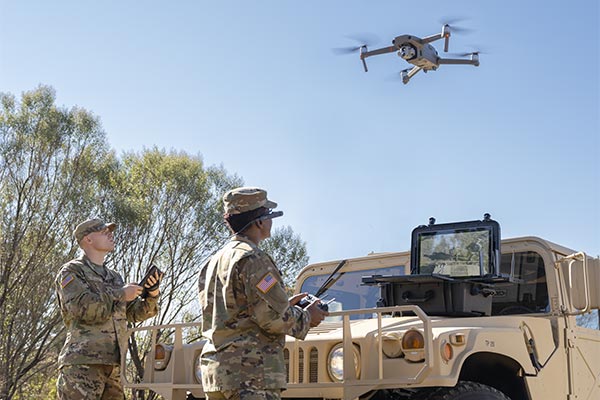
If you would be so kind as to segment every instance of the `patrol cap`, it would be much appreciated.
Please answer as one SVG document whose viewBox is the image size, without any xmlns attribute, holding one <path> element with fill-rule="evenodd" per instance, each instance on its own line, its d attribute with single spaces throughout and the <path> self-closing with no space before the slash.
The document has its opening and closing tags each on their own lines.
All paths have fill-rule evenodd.
<svg viewBox="0 0 600 400">
<path fill-rule="evenodd" d="M 89 219 L 79 224 L 75 229 L 73 233 L 74 238 L 79 242 L 87 235 L 91 233 L 101 231 L 107 228 L 112 232 L 116 227 L 116 223 L 105 223 L 102 219 L 92 218 L 94 219 Z"/>
<path fill-rule="evenodd" d="M 261 208 L 265 208 L 269 210 L 277 207 L 277 203 L 272 201 L 267 198 L 267 191 L 263 189 L 255 187 L 240 187 L 228 191 L 223 197 L 225 213 L 231 215 L 241 214 Z M 282 211 L 274 212 L 269 211 L 261 217 L 267 217 L 274 218 L 283 215 Z"/>
</svg>

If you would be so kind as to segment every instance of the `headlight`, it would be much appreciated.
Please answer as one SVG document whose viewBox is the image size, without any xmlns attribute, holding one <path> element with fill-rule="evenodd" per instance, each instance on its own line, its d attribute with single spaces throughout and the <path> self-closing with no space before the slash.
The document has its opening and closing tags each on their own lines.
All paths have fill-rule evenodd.
<svg viewBox="0 0 600 400">
<path fill-rule="evenodd" d="M 332 380 L 339 382 L 343 381 L 344 367 L 344 352 L 342 343 L 337 343 L 331 350 L 328 355 L 328 360 L 327 364 L 328 372 Z M 357 345 L 352 345 L 353 353 L 353 357 L 355 372 L 357 379 L 360 375 L 360 351 Z"/>
<path fill-rule="evenodd" d="M 402 343 L 402 349 L 405 355 L 405 358 L 410 361 L 417 362 L 423 361 L 425 359 L 424 352 L 425 342 L 423 334 L 419 330 L 415 329 L 410 329 L 403 335 L 401 345 Z"/>
<path fill-rule="evenodd" d="M 397 358 L 402 356 L 403 354 L 401 343 L 402 334 L 398 332 L 387 332 L 382 335 L 382 350 L 385 355 L 389 358 Z"/>
<path fill-rule="evenodd" d="M 171 354 L 173 346 L 164 344 L 158 344 L 155 346 L 154 361 L 154 370 L 164 370 L 167 366 L 170 359 Z"/>
<path fill-rule="evenodd" d="M 197 383 L 202 383 L 201 361 L 201 352 L 198 352 L 196 356 L 195 362 L 195 366 L 194 368 L 195 372 L 195 376 Z"/>
</svg>

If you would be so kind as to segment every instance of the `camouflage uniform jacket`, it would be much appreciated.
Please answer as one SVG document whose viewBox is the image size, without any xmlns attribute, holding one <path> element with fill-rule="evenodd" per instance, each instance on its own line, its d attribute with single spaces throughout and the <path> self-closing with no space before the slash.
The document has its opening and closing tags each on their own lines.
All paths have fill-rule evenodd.
<svg viewBox="0 0 600 400">
<path fill-rule="evenodd" d="M 55 280 L 55 286 L 62 317 L 67 330 L 67 337 L 59 356 L 59 367 L 68 364 L 119 364 L 121 351 L 125 351 L 127 344 L 127 321 L 136 322 L 144 320 L 158 314 L 158 298 L 137 299 L 131 302 L 124 302 L 123 279 L 116 271 L 94 264 L 85 255 L 63 265 Z"/>
<path fill-rule="evenodd" d="M 201 269 L 199 280 L 199 294 L 202 311 L 203 335 L 207 340 L 202 352 L 201 372 L 204 391 L 217 391 L 247 388 L 266 389 L 281 389 L 287 386 L 283 353 L 286 334 L 303 339 L 310 328 L 310 318 L 308 312 L 296 306 L 290 306 L 280 273 L 270 257 L 249 240 L 241 236 L 236 236 Z"/>
</svg>

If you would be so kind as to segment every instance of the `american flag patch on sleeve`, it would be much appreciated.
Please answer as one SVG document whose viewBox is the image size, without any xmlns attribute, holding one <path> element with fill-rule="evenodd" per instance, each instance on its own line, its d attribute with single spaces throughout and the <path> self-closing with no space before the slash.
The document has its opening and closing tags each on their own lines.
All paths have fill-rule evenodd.
<svg viewBox="0 0 600 400">
<path fill-rule="evenodd" d="M 262 278 L 262 279 L 256 286 L 262 293 L 266 294 L 277 282 L 275 278 L 272 273 L 269 273 Z"/>
<path fill-rule="evenodd" d="M 74 280 L 74 276 L 71 274 L 69 274 L 62 280 L 61 285 L 63 289 L 70 283 Z"/>
</svg>

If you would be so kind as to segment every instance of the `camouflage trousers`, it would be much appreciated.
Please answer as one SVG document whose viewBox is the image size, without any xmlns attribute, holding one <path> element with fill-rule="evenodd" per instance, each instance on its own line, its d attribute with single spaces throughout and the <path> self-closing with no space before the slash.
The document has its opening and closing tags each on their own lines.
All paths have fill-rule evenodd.
<svg viewBox="0 0 600 400">
<path fill-rule="evenodd" d="M 113 400 L 115 399 L 124 400 L 124 394 L 120 376 L 120 366 L 116 365 L 105 365 L 83 364 L 81 365 L 64 365 L 60 370 L 57 382 L 57 392 L 59 400 L 92 399 Z"/>
<path fill-rule="evenodd" d="M 217 392 L 205 392 L 207 400 L 281 400 L 281 390 L 262 390 L 246 388 L 245 389 L 231 390 L 225 390 Z"/>
</svg>

